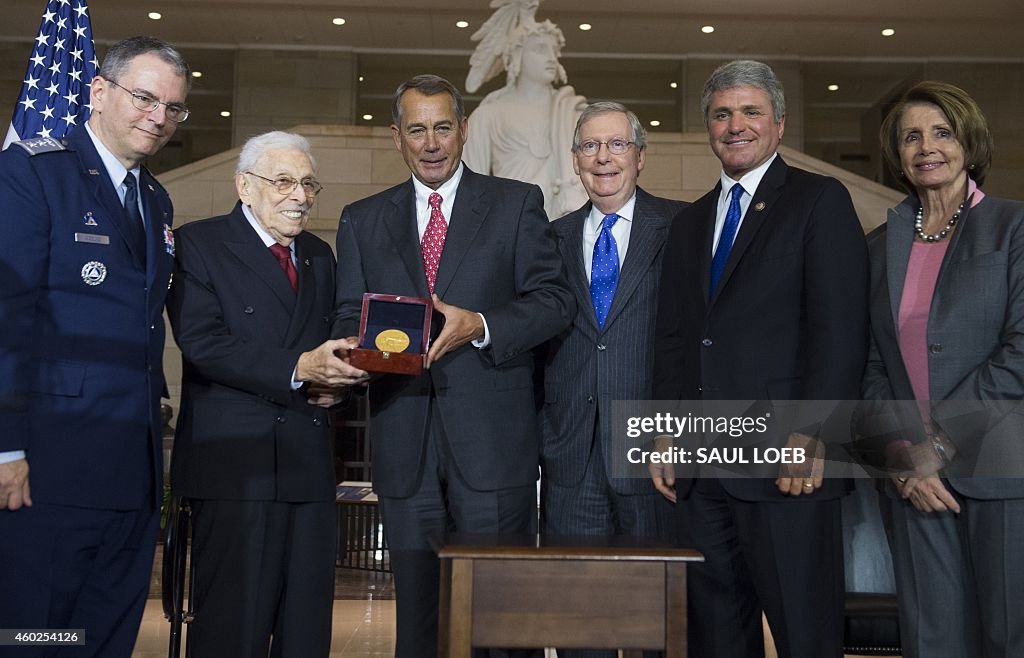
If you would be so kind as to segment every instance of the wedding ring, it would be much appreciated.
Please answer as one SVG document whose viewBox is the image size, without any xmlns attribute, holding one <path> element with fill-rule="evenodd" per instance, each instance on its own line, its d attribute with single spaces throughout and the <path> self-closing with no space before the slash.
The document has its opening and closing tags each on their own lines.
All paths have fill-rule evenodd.
<svg viewBox="0 0 1024 658">
<path fill-rule="evenodd" d="M 805 482 L 804 481 L 803 486 L 809 488 L 813 488 L 813 483 Z"/>
<path fill-rule="evenodd" d="M 907 479 L 909 478 L 903 477 L 897 477 L 897 481 L 902 484 L 907 482 Z"/>
</svg>

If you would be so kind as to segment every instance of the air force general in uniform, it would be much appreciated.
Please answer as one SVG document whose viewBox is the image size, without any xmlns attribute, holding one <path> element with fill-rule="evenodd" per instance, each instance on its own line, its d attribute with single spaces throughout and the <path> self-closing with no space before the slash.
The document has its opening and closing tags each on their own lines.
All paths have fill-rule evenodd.
<svg viewBox="0 0 1024 658">
<path fill-rule="evenodd" d="M 113 45 L 91 85 L 92 117 L 63 141 L 41 138 L 14 144 L 0 156 L 0 275 L 4 281 L 0 293 L 0 496 L 0 625 L 6 628 L 85 629 L 85 656 L 128 657 L 134 644 L 147 594 L 155 544 L 162 477 L 160 396 L 165 390 L 162 362 L 165 340 L 162 312 L 174 261 L 171 202 L 166 192 L 141 163 L 159 150 L 189 113 L 184 104 L 190 78 L 187 65 L 172 47 L 153 38 L 137 37 Z"/>
</svg>

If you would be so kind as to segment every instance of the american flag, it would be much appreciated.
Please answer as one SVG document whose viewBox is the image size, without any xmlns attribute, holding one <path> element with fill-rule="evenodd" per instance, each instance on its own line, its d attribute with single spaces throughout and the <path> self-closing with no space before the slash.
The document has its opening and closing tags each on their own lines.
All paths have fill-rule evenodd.
<svg viewBox="0 0 1024 658">
<path fill-rule="evenodd" d="M 3 147 L 7 148 L 11 142 L 34 137 L 62 137 L 75 127 L 85 123 L 91 110 L 88 94 L 89 85 L 99 66 L 96 58 L 86 0 L 48 0 L 28 65 L 26 75 Z"/>
</svg>

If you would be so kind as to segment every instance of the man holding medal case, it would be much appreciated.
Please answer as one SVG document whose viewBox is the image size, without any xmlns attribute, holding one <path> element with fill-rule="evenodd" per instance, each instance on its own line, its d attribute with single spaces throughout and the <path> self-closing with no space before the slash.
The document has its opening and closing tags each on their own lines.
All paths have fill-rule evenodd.
<svg viewBox="0 0 1024 658">
<path fill-rule="evenodd" d="M 373 379 L 368 392 L 373 430 L 373 480 L 388 541 L 396 589 L 396 657 L 434 656 L 437 640 L 439 563 L 427 540 L 430 535 L 443 532 L 510 533 L 534 531 L 540 431 L 534 397 L 532 349 L 567 327 L 576 309 L 537 186 L 474 173 L 460 161 L 469 130 L 460 94 L 448 80 L 424 74 L 401 84 L 394 97 L 392 135 L 412 174 L 411 180 L 345 207 L 338 230 L 337 310 L 333 337 L 358 336 L 365 293 L 433 300 L 432 339 L 421 375 L 387 375 Z M 396 326 L 416 345 L 415 326 Z M 383 342 L 405 342 L 397 333 L 383 335 Z M 348 354 L 353 365 L 360 363 L 357 349 Z M 376 347 L 364 336 L 364 350 Z"/>
</svg>

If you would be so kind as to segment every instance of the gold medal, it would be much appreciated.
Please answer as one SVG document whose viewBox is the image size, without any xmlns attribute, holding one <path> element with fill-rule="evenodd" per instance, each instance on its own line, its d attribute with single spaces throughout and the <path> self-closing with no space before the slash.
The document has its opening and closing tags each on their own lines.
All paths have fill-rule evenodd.
<svg viewBox="0 0 1024 658">
<path fill-rule="evenodd" d="M 390 329 L 380 332 L 375 339 L 375 344 L 378 349 L 385 352 L 404 352 L 410 344 L 410 337 L 403 331 L 396 329 Z"/>
</svg>

